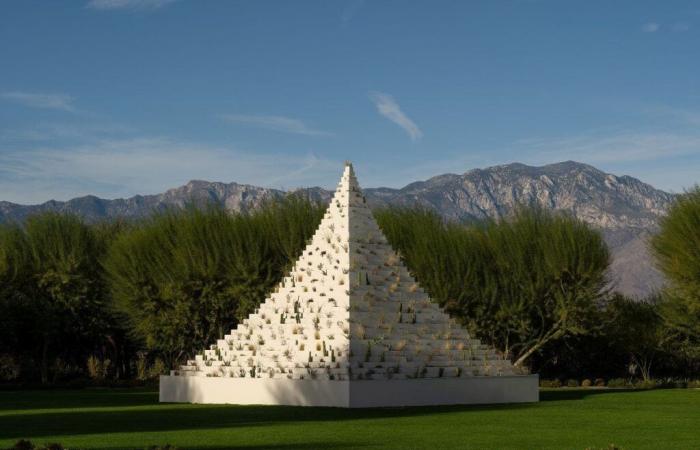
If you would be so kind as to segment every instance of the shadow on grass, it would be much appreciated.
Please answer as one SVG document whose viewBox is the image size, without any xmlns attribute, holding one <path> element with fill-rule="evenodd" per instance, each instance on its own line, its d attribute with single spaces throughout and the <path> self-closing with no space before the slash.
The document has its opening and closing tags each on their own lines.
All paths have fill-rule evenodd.
<svg viewBox="0 0 700 450">
<path fill-rule="evenodd" d="M 593 396 L 615 394 L 625 394 L 645 391 L 643 390 L 627 389 L 587 388 L 560 388 L 562 389 L 540 390 L 540 402 L 542 402 L 576 400 L 582 400 L 588 397 Z"/>
<path fill-rule="evenodd" d="M 347 443 L 343 443 L 322 441 L 309 441 L 301 443 L 281 444 L 268 443 L 257 445 L 225 445 L 227 446 L 213 445 L 209 446 L 205 445 L 188 445 L 186 450 L 264 450 L 268 449 L 277 450 L 292 450 L 325 449 L 337 450 L 363 448 L 366 447 L 377 447 L 376 443 L 366 443 L 355 441 Z M 110 450 L 134 450 L 133 446 L 127 447 L 109 447 Z M 39 439 L 35 439 L 32 443 L 39 444 L 43 442 Z M 148 448 L 150 444 L 146 444 L 142 448 Z"/>
<path fill-rule="evenodd" d="M 157 390 L 145 388 L 86 388 L 84 389 L 56 390 L 12 390 L 0 391 L 0 414 L 5 411 L 24 410 L 80 408 L 140 406 L 158 404 L 158 394 Z"/>
<path fill-rule="evenodd" d="M 188 446 L 188 450 L 263 450 L 267 449 L 278 450 L 292 450 L 325 449 L 353 449 L 367 447 L 377 447 L 376 442 L 375 444 L 356 442 L 348 443 L 344 443 L 317 441 L 309 441 L 309 442 L 289 444 L 275 444 L 247 445 L 208 446 Z"/>
<path fill-rule="evenodd" d="M 0 418 L 0 439 L 14 439 L 25 438 L 40 439 L 44 436 L 63 436 L 88 434 L 142 432 L 266 426 L 281 423 L 343 421 L 435 415 L 459 412 L 480 411 L 494 411 L 538 408 L 536 404 L 478 405 L 457 405 L 447 406 L 355 409 L 272 406 L 158 404 L 157 392 L 140 390 L 78 390 L 51 392 L 40 391 L 28 392 L 16 391 L 9 395 L 0 395 L 0 413 L 7 412 Z M 541 391 L 542 407 L 547 402 L 557 401 L 580 400 L 592 395 L 602 395 L 635 391 L 581 389 L 573 390 Z M 315 443 L 307 445 L 289 445 L 278 448 L 305 448 L 327 446 Z M 80 410 L 92 407 L 115 408 L 114 410 Z M 69 408 L 73 410 L 51 412 L 55 408 Z M 33 413 L 32 409 L 45 409 Z M 18 409 L 18 413 L 7 413 Z"/>
<path fill-rule="evenodd" d="M 210 446 L 204 445 L 187 445 L 187 450 L 264 450 L 268 449 L 275 450 L 295 450 L 324 449 L 339 450 L 372 447 L 377 448 L 377 443 L 365 443 L 356 441 L 345 443 L 318 441 L 309 441 L 301 443 L 283 444 L 268 443 L 257 445 L 228 445 L 224 446 L 214 445 Z M 134 450 L 133 446 L 129 447 L 109 447 L 110 450 Z M 148 449 L 148 444 L 142 447 Z M 42 442 L 37 439 L 36 443 Z"/>
<path fill-rule="evenodd" d="M 92 393 L 101 400 L 90 399 L 76 400 L 72 410 L 52 412 L 51 409 L 36 413 L 27 408 L 0 417 L 0 439 L 14 439 L 25 438 L 40 439 L 44 436 L 63 436 L 89 434 L 167 431 L 187 429 L 191 430 L 204 429 L 266 426 L 281 423 L 341 421 L 433 415 L 465 411 L 519 409 L 533 407 L 527 404 L 509 405 L 487 405 L 353 409 L 277 406 L 198 405 L 180 404 L 158 404 L 156 395 L 145 393 L 138 395 L 127 392 Z M 97 405 L 104 407 L 114 406 L 115 410 L 83 410 L 79 408 Z M 37 408 L 58 404 L 58 398 L 38 403 Z M 135 403 L 119 399 L 119 395 L 133 396 Z M 143 404 L 143 394 L 152 395 L 150 403 Z M 86 393 L 77 390 L 74 395 L 85 398 Z M 8 410 L 13 409 L 3 404 L 1 409 Z M 121 407 L 135 407 L 128 410 Z"/>
<path fill-rule="evenodd" d="M 108 433 L 115 432 L 142 432 L 247 427 L 262 427 L 279 423 L 342 421 L 430 415 L 462 411 L 476 411 L 527 408 L 528 405 L 469 406 L 382 409 L 354 409 L 266 406 L 158 405 L 142 409 L 118 411 L 93 411 L 49 412 L 36 414 L 26 413 L 5 416 L 0 419 L 0 439 Z"/>
</svg>

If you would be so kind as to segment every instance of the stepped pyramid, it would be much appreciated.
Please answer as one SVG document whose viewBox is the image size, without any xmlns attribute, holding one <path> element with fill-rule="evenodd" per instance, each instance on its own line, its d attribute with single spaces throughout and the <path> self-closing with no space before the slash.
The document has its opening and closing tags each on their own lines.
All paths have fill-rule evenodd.
<svg viewBox="0 0 700 450">
<path fill-rule="evenodd" d="M 206 403 L 252 403 L 339 406 L 387 406 L 417 404 L 476 403 L 537 400 L 537 377 L 524 375 L 493 349 L 472 338 L 423 291 L 388 243 L 373 217 L 359 186 L 351 164 L 347 163 L 339 184 L 318 229 L 289 273 L 255 312 L 210 348 L 168 376 L 161 377 L 161 401 L 182 401 Z"/>
</svg>

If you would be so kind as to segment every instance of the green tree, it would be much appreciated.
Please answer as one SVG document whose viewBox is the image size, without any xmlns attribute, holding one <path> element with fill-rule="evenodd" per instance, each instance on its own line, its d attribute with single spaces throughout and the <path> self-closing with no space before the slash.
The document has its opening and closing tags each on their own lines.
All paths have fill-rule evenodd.
<svg viewBox="0 0 700 450">
<path fill-rule="evenodd" d="M 497 341 L 503 343 L 504 349 L 514 355 L 514 365 L 522 365 L 532 354 L 551 342 L 569 335 L 584 334 L 591 330 L 596 311 L 603 303 L 605 298 L 606 272 L 609 265 L 609 253 L 601 235 L 583 222 L 567 215 L 555 214 L 536 209 L 522 209 L 511 219 L 491 224 L 486 230 L 495 263 L 497 281 L 494 292 L 490 298 L 498 299 L 497 323 L 492 324 L 498 331 Z"/>
<path fill-rule="evenodd" d="M 652 368 L 657 360 L 664 352 L 664 348 L 667 335 L 663 320 L 660 314 L 658 299 L 652 297 L 647 301 L 635 301 L 618 294 L 614 296 L 606 306 L 606 337 L 613 349 L 628 356 L 628 362 L 629 374 L 633 375 L 638 369 L 644 381 L 650 381 Z"/>
<path fill-rule="evenodd" d="M 652 238 L 651 246 L 659 267 L 669 281 L 665 292 L 668 301 L 665 313 L 666 318 L 681 331 L 690 335 L 700 336 L 700 187 L 696 187 L 678 197 L 666 216 L 662 219 L 660 232 Z"/>
<path fill-rule="evenodd" d="M 537 209 L 522 209 L 508 219 L 467 226 L 445 223 L 433 213 L 424 210 L 388 209 L 375 212 L 377 219 L 392 245 L 399 250 L 416 277 L 438 302 L 459 318 L 476 335 L 492 343 L 512 357 L 516 365 L 523 365 L 533 353 L 540 351 L 548 344 L 569 335 L 586 333 L 594 326 L 592 317 L 605 298 L 606 271 L 609 264 L 609 254 L 600 234 L 581 221 L 574 218 Z"/>
<path fill-rule="evenodd" d="M 481 321 L 495 314 L 494 307 L 498 304 L 487 296 L 493 293 L 488 287 L 495 284 L 492 267 L 493 256 L 488 244 L 483 225 L 475 224 L 469 226 L 445 221 L 433 211 L 419 208 L 388 208 L 374 211 L 374 216 L 392 246 L 400 255 L 411 272 L 439 304 L 458 317 L 474 332 L 481 333 Z"/>
<path fill-rule="evenodd" d="M 21 357 L 31 353 L 37 345 L 33 329 L 35 322 L 30 306 L 29 285 L 31 281 L 31 257 L 25 235 L 20 227 L 14 224 L 0 225 L 0 355 L 10 360 L 17 361 Z"/>
<path fill-rule="evenodd" d="M 1 293 L 3 307 L 13 319 L 8 326 L 23 346 L 37 345 L 26 350 L 38 363 L 42 382 L 48 381 L 50 366 L 57 356 L 81 365 L 85 357 L 102 338 L 109 322 L 107 310 L 106 291 L 99 262 L 105 246 L 101 245 L 95 231 L 75 216 L 52 213 L 42 213 L 28 218 L 23 228 L 15 225 L 4 226 L 0 234 L 0 277 L 3 286 Z"/>
<path fill-rule="evenodd" d="M 682 349 L 695 358 L 700 357 L 700 187 L 697 186 L 678 197 L 662 221 L 659 233 L 651 239 L 651 248 L 659 267 L 668 281 L 664 291 L 664 302 L 662 306 L 662 314 L 675 333 L 678 349 Z"/>
<path fill-rule="evenodd" d="M 159 352 L 170 366 L 219 339 L 255 308 L 283 275 L 283 269 L 298 255 L 320 221 L 323 211 L 319 205 L 292 196 L 282 200 L 266 203 L 258 212 L 231 215 L 220 207 L 190 208 L 160 213 L 131 228 L 115 240 L 104 263 L 110 284 L 116 310 L 126 318 L 133 333 L 148 349 Z"/>
</svg>

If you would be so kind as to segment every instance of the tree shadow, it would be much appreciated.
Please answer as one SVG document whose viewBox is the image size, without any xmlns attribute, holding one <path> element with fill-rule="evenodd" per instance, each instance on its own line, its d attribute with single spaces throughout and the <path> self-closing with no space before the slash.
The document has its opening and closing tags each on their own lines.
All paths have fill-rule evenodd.
<svg viewBox="0 0 700 450">
<path fill-rule="evenodd" d="M 45 436 L 62 436 L 119 432 L 157 432 L 186 429 L 201 429 L 251 427 L 262 427 L 279 423 L 342 421 L 435 415 L 459 412 L 499 411 L 537 408 L 537 404 L 461 405 L 418 407 L 366 408 L 355 409 L 282 406 L 264 406 L 159 404 L 157 392 L 146 390 L 80 390 L 76 391 L 48 391 L 0 393 L 0 411 L 18 410 L 17 414 L 5 413 L 0 421 L 0 439 L 14 439 L 25 438 L 40 439 Z M 588 389 L 563 389 L 540 392 L 541 403 L 560 401 L 576 401 L 591 396 L 637 392 L 632 390 Z M 277 448 L 296 448 L 295 443 Z M 51 411 L 56 408 L 64 408 L 70 411 Z M 90 408 L 111 408 L 115 410 L 104 409 L 90 410 Z M 343 448 L 341 444 L 332 444 L 339 448 Z M 42 409 L 32 413 L 32 409 Z"/>
<path fill-rule="evenodd" d="M 152 405 L 158 402 L 158 392 L 152 388 L 84 388 L 86 389 L 57 390 L 50 389 L 38 390 L 0 390 L 0 412 L 14 410 L 58 409 L 75 408 L 106 407 L 135 406 Z"/>
<path fill-rule="evenodd" d="M 188 446 L 188 450 L 264 450 L 268 449 L 277 450 L 296 450 L 321 449 L 352 449 L 368 447 L 376 447 L 376 444 L 365 443 L 354 441 L 351 443 L 343 443 L 320 441 L 308 441 L 310 442 L 286 444 L 275 444 L 245 445 L 210 446 Z"/>
<path fill-rule="evenodd" d="M 613 394 L 625 394 L 645 391 L 646 390 L 622 388 L 618 389 L 614 388 L 561 388 L 560 389 L 544 390 L 540 390 L 540 402 L 562 401 L 571 400 L 582 400 L 588 397 L 593 396 Z"/>
<path fill-rule="evenodd" d="M 278 423 L 339 421 L 433 415 L 467 411 L 518 409 L 530 408 L 533 404 L 487 405 L 460 405 L 425 407 L 409 407 L 352 409 L 282 406 L 262 406 L 163 404 L 157 403 L 157 393 L 151 392 L 128 393 L 130 392 L 94 393 L 94 399 L 86 398 L 84 390 L 73 393 L 80 398 L 68 405 L 59 404 L 64 395 L 60 395 L 52 399 L 38 399 L 35 405 L 44 411 L 31 412 L 26 403 L 17 414 L 5 414 L 0 421 L 0 439 L 16 439 L 23 438 L 40 439 L 45 436 L 62 436 L 119 432 L 157 432 L 186 429 L 201 429 L 251 427 L 261 427 Z M 94 406 L 117 408 L 114 410 L 80 410 Z M 73 409 L 69 411 L 50 411 L 57 407 Z M 3 404 L 2 409 L 9 410 L 14 409 Z"/>
</svg>

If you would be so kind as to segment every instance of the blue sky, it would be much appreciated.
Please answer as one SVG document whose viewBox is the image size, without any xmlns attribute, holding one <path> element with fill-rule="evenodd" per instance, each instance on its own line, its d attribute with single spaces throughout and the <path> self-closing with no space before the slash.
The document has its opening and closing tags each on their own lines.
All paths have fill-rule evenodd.
<svg viewBox="0 0 700 450">
<path fill-rule="evenodd" d="M 342 0 L 306 1 L 110 0 L 43 1 L 7 0 L 0 3 L 0 199 L 28 203 L 92 194 L 110 198 L 159 192 L 194 179 L 242 182 L 285 189 L 309 185 L 334 186 L 345 159 L 354 161 L 362 185 L 398 187 L 445 172 L 462 173 L 470 169 L 518 161 L 536 166 L 571 159 L 589 163 L 609 172 L 635 176 L 662 189 L 678 191 L 700 181 L 700 5 L 692 1 L 380 1 Z"/>
</svg>

